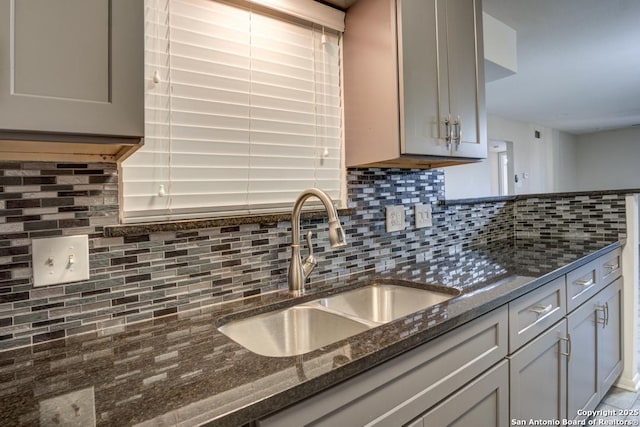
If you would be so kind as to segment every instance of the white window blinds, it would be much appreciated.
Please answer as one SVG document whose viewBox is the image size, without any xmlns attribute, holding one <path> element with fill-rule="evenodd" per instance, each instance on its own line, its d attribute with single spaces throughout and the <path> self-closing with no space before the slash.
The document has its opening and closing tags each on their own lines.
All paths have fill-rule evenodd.
<svg viewBox="0 0 640 427">
<path fill-rule="evenodd" d="M 145 145 L 122 164 L 123 198 L 123 219 L 128 222 L 267 212 L 289 208 L 299 193 L 306 188 L 317 187 L 327 191 L 338 205 L 343 198 L 342 119 L 340 76 L 340 33 L 320 26 L 267 15 L 264 11 L 208 0 L 147 0 L 145 29 L 146 111 Z"/>
</svg>

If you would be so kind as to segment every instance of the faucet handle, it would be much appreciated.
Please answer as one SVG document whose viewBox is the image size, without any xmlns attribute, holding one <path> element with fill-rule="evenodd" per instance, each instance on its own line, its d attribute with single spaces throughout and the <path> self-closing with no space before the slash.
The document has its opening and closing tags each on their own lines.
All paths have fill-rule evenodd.
<svg viewBox="0 0 640 427">
<path fill-rule="evenodd" d="M 313 253 L 313 245 L 311 240 L 313 235 L 312 231 L 308 231 L 306 237 L 307 244 L 309 252 L 309 255 L 305 259 L 302 266 L 303 270 L 303 274 L 305 279 L 309 276 L 318 263 Z"/>
</svg>

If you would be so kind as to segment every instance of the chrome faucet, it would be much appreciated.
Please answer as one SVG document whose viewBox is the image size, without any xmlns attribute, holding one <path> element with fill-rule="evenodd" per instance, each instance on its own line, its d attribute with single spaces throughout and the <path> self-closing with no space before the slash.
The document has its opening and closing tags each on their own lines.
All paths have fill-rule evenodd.
<svg viewBox="0 0 640 427">
<path fill-rule="evenodd" d="M 323 191 L 316 188 L 312 188 L 304 191 L 299 195 L 293 207 L 291 223 L 292 231 L 291 258 L 288 273 L 288 284 L 290 292 L 294 295 L 300 295 L 304 293 L 304 283 L 318 263 L 313 254 L 313 248 L 311 239 L 312 235 L 311 231 L 308 232 L 306 238 L 309 249 L 309 255 L 302 262 L 300 252 L 300 220 L 302 207 L 304 203 L 309 197 L 314 196 L 318 198 L 323 204 L 328 215 L 329 233 L 329 240 L 332 248 L 343 247 L 346 243 L 344 231 L 339 221 L 336 210 L 330 197 Z"/>
</svg>

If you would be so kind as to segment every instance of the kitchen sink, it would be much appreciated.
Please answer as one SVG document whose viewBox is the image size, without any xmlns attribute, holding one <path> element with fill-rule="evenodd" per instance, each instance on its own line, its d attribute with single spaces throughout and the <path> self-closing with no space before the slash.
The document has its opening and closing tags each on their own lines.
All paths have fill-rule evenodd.
<svg viewBox="0 0 640 427">
<path fill-rule="evenodd" d="M 350 290 L 337 294 L 303 303 L 287 308 L 230 321 L 218 327 L 219 331 L 247 349 L 261 355 L 273 357 L 283 357 L 303 354 L 320 348 L 358 334 L 367 330 L 439 304 L 458 295 L 459 291 L 452 288 L 433 286 L 425 289 L 389 284 L 375 283 L 367 286 Z"/>
<path fill-rule="evenodd" d="M 319 304 L 332 310 L 373 322 L 384 324 L 448 300 L 460 294 L 458 290 L 453 288 L 445 288 L 441 291 L 386 284 L 376 284 L 356 289 L 318 300 Z"/>
<path fill-rule="evenodd" d="M 299 305 L 285 309 L 258 315 L 230 322 L 218 328 L 221 332 L 253 352 L 264 356 L 281 357 L 303 354 L 368 330 L 371 326 L 330 312 L 306 305 Z"/>
</svg>

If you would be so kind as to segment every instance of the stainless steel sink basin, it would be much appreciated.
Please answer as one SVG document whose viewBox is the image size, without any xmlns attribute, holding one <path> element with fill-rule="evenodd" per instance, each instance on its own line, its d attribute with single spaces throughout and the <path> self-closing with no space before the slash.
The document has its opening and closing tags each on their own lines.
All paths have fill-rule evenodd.
<svg viewBox="0 0 640 427">
<path fill-rule="evenodd" d="M 272 312 L 230 322 L 217 328 L 224 334 L 251 351 L 264 356 L 281 357 L 303 354 L 349 337 L 369 329 L 368 325 L 336 314 L 306 305 L 299 305 L 286 309 Z"/>
<path fill-rule="evenodd" d="M 443 287 L 439 290 L 407 287 L 391 284 L 374 284 L 334 295 L 299 304 L 292 307 L 231 321 L 218 327 L 218 330 L 239 344 L 257 354 L 273 357 L 283 357 L 303 354 L 339 341 L 385 323 L 392 321 L 443 302 L 458 295 L 458 290 Z"/>
<path fill-rule="evenodd" d="M 387 323 L 418 311 L 435 305 L 450 299 L 457 295 L 457 290 L 453 289 L 447 292 L 442 292 L 433 290 L 386 284 L 376 284 L 356 289 L 318 300 L 319 304 L 332 310 L 363 319 L 378 323 Z"/>
</svg>

